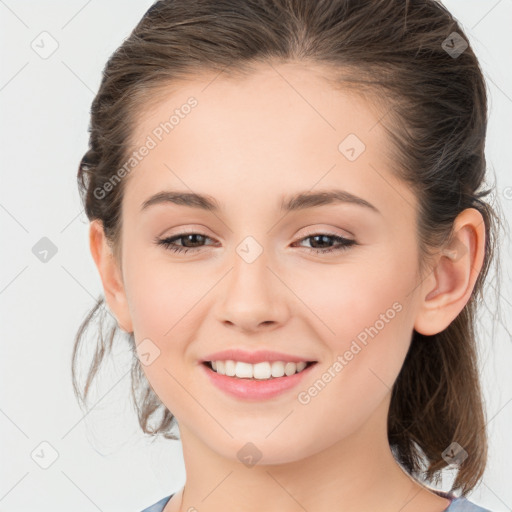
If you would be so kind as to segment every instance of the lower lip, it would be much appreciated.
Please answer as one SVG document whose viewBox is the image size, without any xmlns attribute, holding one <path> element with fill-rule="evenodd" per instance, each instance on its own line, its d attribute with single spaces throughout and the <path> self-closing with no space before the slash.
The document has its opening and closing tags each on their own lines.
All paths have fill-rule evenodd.
<svg viewBox="0 0 512 512">
<path fill-rule="evenodd" d="M 223 391 L 237 398 L 257 400 L 262 400 L 274 397 L 298 385 L 305 375 L 309 373 L 316 363 L 310 365 L 300 372 L 290 376 L 286 376 L 262 380 L 254 380 L 243 378 L 232 377 L 219 374 L 202 362 L 200 365 L 206 373 L 208 377 L 214 385 Z"/>
</svg>

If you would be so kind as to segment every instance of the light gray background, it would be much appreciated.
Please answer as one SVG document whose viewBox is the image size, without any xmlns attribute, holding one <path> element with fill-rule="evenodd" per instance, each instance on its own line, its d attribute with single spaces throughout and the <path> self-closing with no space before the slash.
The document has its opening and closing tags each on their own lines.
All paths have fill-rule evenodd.
<svg viewBox="0 0 512 512">
<path fill-rule="evenodd" d="M 148 0 L 82 1 L 42 1 L 0 0 L 1 69 L 0 74 L 0 130 L 1 152 L 0 222 L 2 237 L 0 288 L 1 344 L 0 430 L 2 447 L 0 489 L 0 511 L 84 511 L 136 512 L 183 486 L 185 478 L 180 442 L 169 441 L 150 442 L 140 431 L 129 401 L 126 354 L 118 348 L 120 364 L 108 371 L 86 417 L 76 403 L 71 387 L 70 360 L 75 331 L 103 288 L 87 246 L 88 221 L 80 205 L 76 183 L 77 165 L 87 147 L 90 104 L 99 86 L 102 69 L 111 53 L 120 45 L 152 2 Z M 510 29 L 512 18 L 512 0 L 449 0 L 444 3 L 461 23 L 485 71 L 490 97 L 490 115 L 486 155 L 504 215 L 510 220 L 512 207 L 512 73 Z M 497 310 L 491 293 L 481 316 L 481 369 L 489 423 L 490 450 L 488 467 L 482 484 L 469 498 L 495 511 L 512 511 L 512 443 L 510 434 L 512 425 L 512 344 L 509 336 L 512 298 L 510 283 L 510 238 L 502 240 L 503 282 L 500 306 L 504 321 L 491 330 L 490 313 Z M 47 237 L 56 245 L 57 253 L 43 264 L 31 250 L 42 237 Z M 39 34 L 46 30 L 59 45 L 52 55 L 44 59 L 30 47 L 45 37 L 45 49 L 50 48 L 51 39 Z M 59 457 L 45 470 L 39 464 L 50 463 L 53 449 Z M 451 480 L 448 472 L 442 487 L 446 488 Z"/>
</svg>

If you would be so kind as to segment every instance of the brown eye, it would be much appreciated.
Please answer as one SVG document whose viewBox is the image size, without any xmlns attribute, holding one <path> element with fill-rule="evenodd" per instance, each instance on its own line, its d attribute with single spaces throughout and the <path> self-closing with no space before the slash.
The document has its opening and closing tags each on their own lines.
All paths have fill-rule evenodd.
<svg viewBox="0 0 512 512">
<path fill-rule="evenodd" d="M 353 240 L 347 239 L 338 235 L 331 234 L 325 233 L 316 233 L 303 238 L 299 242 L 310 239 L 312 247 L 304 247 L 307 249 L 314 252 L 319 253 L 329 253 L 329 252 L 346 250 L 349 247 L 358 244 Z M 338 243 L 338 245 L 333 247 L 324 247 L 330 243 L 329 240 L 333 241 Z"/>
<path fill-rule="evenodd" d="M 157 244 L 165 247 L 165 248 L 175 252 L 182 252 L 186 253 L 190 250 L 194 251 L 200 247 L 202 242 L 210 237 L 200 233 L 183 233 L 178 235 L 177 235 L 163 239 L 157 239 Z M 177 240 L 181 240 L 186 242 L 182 245 L 178 245 L 174 243 Z"/>
<path fill-rule="evenodd" d="M 299 242 L 306 240 L 311 240 L 312 247 L 302 247 L 308 250 L 322 254 L 337 251 L 345 250 L 349 247 L 358 244 L 353 240 L 347 239 L 338 235 L 323 233 L 316 233 L 303 238 Z M 163 246 L 167 249 L 179 253 L 186 253 L 190 251 L 195 251 L 204 245 L 204 241 L 211 238 L 206 235 L 199 233 L 184 233 L 161 239 L 156 238 L 156 243 Z M 336 246 L 325 246 L 334 243 L 339 244 Z M 182 241 L 181 245 L 174 243 L 179 240 Z"/>
</svg>

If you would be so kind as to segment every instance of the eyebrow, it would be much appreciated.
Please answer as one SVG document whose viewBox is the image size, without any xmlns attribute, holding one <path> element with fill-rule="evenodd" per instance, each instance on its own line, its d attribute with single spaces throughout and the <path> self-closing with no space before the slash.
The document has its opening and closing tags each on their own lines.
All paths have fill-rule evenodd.
<svg viewBox="0 0 512 512">
<path fill-rule="evenodd" d="M 372 204 L 366 200 L 347 191 L 335 189 L 314 192 L 308 191 L 300 192 L 288 198 L 283 199 L 281 206 L 281 211 L 286 211 L 290 212 L 315 207 L 339 203 L 346 203 L 361 206 L 380 214 L 381 212 Z M 141 211 L 145 210 L 151 206 L 156 204 L 169 203 L 200 209 L 213 212 L 219 212 L 221 208 L 216 199 L 211 196 L 189 192 L 169 191 L 162 191 L 148 198 L 141 206 Z"/>
</svg>

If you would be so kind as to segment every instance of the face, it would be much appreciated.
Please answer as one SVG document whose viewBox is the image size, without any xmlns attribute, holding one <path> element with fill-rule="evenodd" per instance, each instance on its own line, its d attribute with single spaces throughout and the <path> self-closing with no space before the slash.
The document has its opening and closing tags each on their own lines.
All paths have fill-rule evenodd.
<svg viewBox="0 0 512 512">
<path fill-rule="evenodd" d="M 228 79 L 211 75 L 171 88 L 163 101 L 142 115 L 134 133 L 135 148 L 149 148 L 131 171 L 125 189 L 122 208 L 122 278 L 126 300 L 126 324 L 145 354 L 143 369 L 153 389 L 177 419 L 181 430 L 224 458 L 235 459 L 243 444 L 251 442 L 261 451 L 261 463 L 273 464 L 301 459 L 348 439 L 378 415 L 385 427 L 385 403 L 407 353 L 415 321 L 418 249 L 415 229 L 417 200 L 410 189 L 393 176 L 385 134 L 378 121 L 381 114 L 362 99 L 328 85 L 319 68 L 285 64 L 273 68 L 261 65 L 249 78 Z M 236 396 L 214 384 L 204 362 L 210 354 L 227 349 L 280 352 L 305 361 L 315 361 L 291 387 L 271 396 Z M 213 210 L 171 201 L 148 200 L 164 191 L 207 195 L 218 208 Z M 344 191 L 346 200 L 292 202 L 292 208 L 283 207 L 298 195 L 335 191 Z M 174 111 L 173 125 L 165 125 Z M 167 247 L 160 241 L 172 239 Z"/>
</svg>

